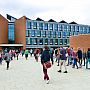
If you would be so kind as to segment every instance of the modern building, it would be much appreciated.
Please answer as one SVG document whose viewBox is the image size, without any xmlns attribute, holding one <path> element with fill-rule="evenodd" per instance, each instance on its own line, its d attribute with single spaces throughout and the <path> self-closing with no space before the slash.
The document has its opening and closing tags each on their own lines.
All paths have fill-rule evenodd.
<svg viewBox="0 0 90 90">
<path fill-rule="evenodd" d="M 4 20 L 7 21 L 8 19 L 8 25 L 7 23 L 8 28 L 7 30 L 8 32 L 4 32 L 7 34 L 8 33 L 8 40 L 7 44 L 19 44 L 15 46 L 19 46 L 18 45 L 24 49 L 29 48 L 43 48 L 44 45 L 48 45 L 50 47 L 57 48 L 55 47 L 66 46 L 64 47 L 70 46 L 69 37 L 71 36 L 75 36 L 81 34 L 90 34 L 90 26 L 88 25 L 76 24 L 78 23 L 74 22 L 68 23 L 63 20 L 59 22 L 57 22 L 52 19 L 48 20 L 50 21 L 45 21 L 39 18 L 35 19 L 37 20 L 32 20 L 26 17 L 27 16 L 20 17 L 22 18 L 17 19 L 9 15 L 7 15 L 7 19 Z M 2 22 L 0 18 L 0 27 Z M 4 44 L 1 40 L 1 43 L 0 44 Z M 0 31 L 1 33 L 1 29 Z M 5 36 L 4 38 L 6 38 Z"/>
</svg>

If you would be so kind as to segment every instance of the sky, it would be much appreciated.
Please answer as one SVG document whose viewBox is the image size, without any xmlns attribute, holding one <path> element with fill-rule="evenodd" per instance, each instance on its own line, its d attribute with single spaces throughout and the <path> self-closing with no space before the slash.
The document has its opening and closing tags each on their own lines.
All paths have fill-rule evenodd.
<svg viewBox="0 0 90 90">
<path fill-rule="evenodd" d="M 25 16 L 33 20 L 34 20 L 39 17 L 40 18 L 46 21 L 49 21 L 47 20 L 52 19 L 58 22 L 61 22 L 59 21 L 64 20 L 69 23 L 73 21 L 77 22 L 79 24 L 85 24 L 90 25 L 90 0 L 0 0 L 0 14 L 4 16 L 5 18 L 7 13 L 8 14 L 18 19 L 19 18 L 23 16 Z"/>
</svg>

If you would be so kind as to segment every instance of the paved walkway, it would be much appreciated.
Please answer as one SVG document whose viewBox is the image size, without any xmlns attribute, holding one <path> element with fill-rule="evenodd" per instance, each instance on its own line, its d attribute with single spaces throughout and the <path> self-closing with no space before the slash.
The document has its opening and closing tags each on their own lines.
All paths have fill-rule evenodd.
<svg viewBox="0 0 90 90">
<path fill-rule="evenodd" d="M 66 67 L 68 68 L 68 73 L 66 74 L 62 72 L 63 73 L 58 73 L 59 67 L 58 68 L 57 63 L 54 63 L 54 64 L 48 71 L 50 78 L 50 84 L 46 84 L 43 80 L 42 66 L 41 65 L 40 61 L 38 62 L 37 63 L 34 59 L 34 57 L 29 57 L 28 61 L 27 59 L 26 61 L 25 58 L 20 56 L 18 60 L 14 59 L 16 60 L 11 61 L 10 65 L 10 69 L 8 70 L 6 70 L 6 64 L 4 61 L 2 65 L 0 65 L 0 90 L 90 90 L 90 70 L 86 70 L 84 66 L 82 69 L 75 69 L 71 68 L 71 66 Z"/>
</svg>

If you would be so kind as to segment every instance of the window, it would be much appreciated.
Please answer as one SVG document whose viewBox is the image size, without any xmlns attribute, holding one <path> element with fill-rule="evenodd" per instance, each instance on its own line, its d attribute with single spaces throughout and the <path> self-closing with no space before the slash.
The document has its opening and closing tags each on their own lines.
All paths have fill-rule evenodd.
<svg viewBox="0 0 90 90">
<path fill-rule="evenodd" d="M 59 44 L 62 45 L 63 43 L 63 39 L 59 39 Z"/>
<path fill-rule="evenodd" d="M 55 39 L 56 35 L 56 32 L 54 30 L 53 32 L 53 36 Z"/>
<path fill-rule="evenodd" d="M 90 33 L 90 28 L 89 26 L 88 33 Z"/>
<path fill-rule="evenodd" d="M 70 33 L 70 32 L 67 32 L 67 36 L 69 39 Z"/>
<path fill-rule="evenodd" d="M 27 20 L 26 25 L 26 27 L 27 29 L 31 29 L 31 22 Z"/>
<path fill-rule="evenodd" d="M 36 45 L 37 45 L 37 38 L 33 38 L 33 44 Z"/>
<path fill-rule="evenodd" d="M 48 36 L 50 39 L 51 35 L 51 31 L 48 31 Z"/>
<path fill-rule="evenodd" d="M 71 31 L 71 26 L 69 24 L 67 27 L 68 29 L 66 30 Z"/>
<path fill-rule="evenodd" d="M 33 42 L 31 37 L 30 40 L 30 45 L 32 45 L 32 41 Z"/>
<path fill-rule="evenodd" d="M 61 38 L 61 32 L 58 32 L 58 37 Z"/>
<path fill-rule="evenodd" d="M 67 25 L 64 25 L 64 31 L 67 31 Z"/>
<path fill-rule="evenodd" d="M 31 30 L 31 36 L 34 37 L 35 37 L 35 30 Z"/>
<path fill-rule="evenodd" d="M 50 45 L 53 45 L 53 39 L 50 39 Z"/>
<path fill-rule="evenodd" d="M 44 29 L 47 30 L 48 30 L 48 23 L 45 23 L 44 25 Z"/>
<path fill-rule="evenodd" d="M 67 39 L 64 39 L 63 41 L 64 45 L 67 45 Z"/>
<path fill-rule="evenodd" d="M 60 31 L 64 30 L 63 29 L 63 25 L 59 25 Z"/>
<path fill-rule="evenodd" d="M 26 38 L 26 44 L 29 45 L 30 43 L 30 38 Z"/>
<path fill-rule="evenodd" d="M 76 26 L 76 29 L 78 33 L 79 31 L 79 26 Z"/>
<path fill-rule="evenodd" d="M 26 30 L 26 37 L 30 36 L 29 35 L 29 30 Z"/>
<path fill-rule="evenodd" d="M 39 23 L 39 30 L 43 30 L 43 23 Z"/>
<path fill-rule="evenodd" d="M 53 24 L 49 24 L 49 29 L 52 30 L 53 30 Z"/>
<path fill-rule="evenodd" d="M 39 41 L 39 45 L 43 45 L 43 38 L 40 38 Z"/>
<path fill-rule="evenodd" d="M 45 37 L 46 37 L 46 31 L 42 31 L 42 36 Z"/>
<path fill-rule="evenodd" d="M 41 31 L 37 30 L 37 37 L 41 37 Z"/>
<path fill-rule="evenodd" d="M 58 24 L 54 24 L 54 30 L 58 31 Z"/>
<path fill-rule="evenodd" d="M 15 39 L 14 36 L 14 23 L 9 23 L 8 26 L 8 39 L 10 44 L 13 44 Z"/>
<path fill-rule="evenodd" d="M 33 22 L 33 29 L 37 29 L 37 22 Z"/>
<path fill-rule="evenodd" d="M 45 39 L 45 43 L 47 46 L 48 42 L 48 39 Z"/>
<path fill-rule="evenodd" d="M 55 45 L 58 45 L 58 39 L 55 39 Z"/>
<path fill-rule="evenodd" d="M 71 31 L 75 31 L 75 26 L 72 25 L 71 27 Z"/>
<path fill-rule="evenodd" d="M 87 32 L 87 27 L 84 27 L 84 34 L 88 33 Z"/>
<path fill-rule="evenodd" d="M 62 37 L 65 38 L 66 36 L 66 32 L 62 32 Z"/>
<path fill-rule="evenodd" d="M 69 39 L 67 39 L 67 45 L 71 44 L 69 43 Z"/>
</svg>

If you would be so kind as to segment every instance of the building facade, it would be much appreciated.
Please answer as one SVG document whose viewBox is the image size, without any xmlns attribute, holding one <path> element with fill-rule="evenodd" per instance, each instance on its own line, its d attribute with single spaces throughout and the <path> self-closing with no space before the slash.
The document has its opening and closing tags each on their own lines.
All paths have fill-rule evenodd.
<svg viewBox="0 0 90 90">
<path fill-rule="evenodd" d="M 26 48 L 36 48 L 34 47 L 38 48 L 36 47 L 40 48 L 44 46 L 44 45 L 48 45 L 50 47 L 54 47 L 52 48 L 63 46 L 68 47 L 66 46 L 70 46 L 69 37 L 71 36 L 75 36 L 81 34 L 90 34 L 90 26 L 86 25 L 84 25 L 78 24 L 74 22 L 68 23 L 64 21 L 58 22 L 48 20 L 50 21 L 36 20 L 34 20 L 26 19 Z"/>
<path fill-rule="evenodd" d="M 20 17 L 22 18 L 17 19 L 9 15 L 8 16 L 10 21 L 8 21 L 8 40 L 10 44 L 14 43 L 17 44 L 21 44 L 23 45 L 23 49 L 30 48 L 42 48 L 45 46 L 43 45 L 48 45 L 50 47 L 57 48 L 55 47 L 66 46 L 64 47 L 70 46 L 70 39 L 69 41 L 70 36 L 78 36 L 80 34 L 90 34 L 90 26 L 88 25 L 86 25 L 78 24 L 74 22 L 68 23 L 62 20 L 63 21 L 57 22 L 51 19 L 49 21 L 45 21 L 39 18 L 35 19 L 37 20 L 32 20 L 26 17 L 27 16 Z"/>
</svg>

